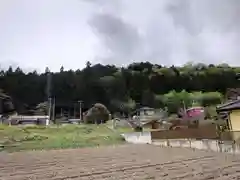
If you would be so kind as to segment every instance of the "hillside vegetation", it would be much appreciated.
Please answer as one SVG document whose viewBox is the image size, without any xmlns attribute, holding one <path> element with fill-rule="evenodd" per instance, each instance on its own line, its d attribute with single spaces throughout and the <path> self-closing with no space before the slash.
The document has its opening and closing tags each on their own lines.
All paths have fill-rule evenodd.
<svg viewBox="0 0 240 180">
<path fill-rule="evenodd" d="M 160 65 L 145 62 L 130 64 L 128 67 L 122 68 L 114 66 L 97 64 L 92 66 L 89 61 L 84 69 L 73 71 L 74 70 L 65 71 L 63 66 L 59 72 L 51 73 L 47 67 L 45 73 L 39 74 L 36 72 L 24 73 L 20 68 L 14 69 L 10 68 L 6 71 L 0 71 L 0 88 L 4 90 L 7 94 L 11 96 L 15 105 L 20 113 L 38 104 L 47 100 L 47 94 L 50 94 L 56 98 L 56 104 L 63 104 L 67 106 L 72 103 L 82 100 L 86 109 L 90 108 L 94 103 L 103 103 L 111 112 L 122 111 L 129 112 L 138 105 L 147 106 L 158 108 L 167 106 L 170 112 L 175 112 L 177 107 L 184 99 L 186 106 L 193 102 L 203 106 L 219 104 L 223 99 L 227 88 L 232 88 L 239 87 L 239 83 L 237 75 L 240 71 L 240 67 L 231 67 L 226 64 L 217 65 L 195 64 L 190 63 L 180 67 L 170 66 L 172 67 L 164 67 Z M 51 77 L 51 87 L 47 88 L 47 77 Z"/>
</svg>

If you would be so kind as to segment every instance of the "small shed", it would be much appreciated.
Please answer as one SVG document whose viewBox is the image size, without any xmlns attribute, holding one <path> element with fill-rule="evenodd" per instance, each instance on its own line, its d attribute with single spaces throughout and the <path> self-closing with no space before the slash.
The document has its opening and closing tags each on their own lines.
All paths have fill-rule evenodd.
<svg viewBox="0 0 240 180">
<path fill-rule="evenodd" d="M 234 132 L 233 134 L 234 140 L 239 139 L 240 139 L 240 99 L 236 100 L 230 101 L 224 104 L 222 104 L 216 107 L 216 111 L 219 113 L 225 112 L 227 115 L 227 122 L 229 129 L 230 132 Z"/>
</svg>

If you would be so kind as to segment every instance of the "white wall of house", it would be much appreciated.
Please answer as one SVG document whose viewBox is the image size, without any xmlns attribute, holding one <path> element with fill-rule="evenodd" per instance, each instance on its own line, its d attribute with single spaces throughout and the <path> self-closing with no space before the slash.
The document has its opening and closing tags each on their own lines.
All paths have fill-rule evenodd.
<svg viewBox="0 0 240 180">
<path fill-rule="evenodd" d="M 9 120 L 10 119 L 12 121 L 16 120 L 18 121 L 22 121 L 24 125 L 25 124 L 37 124 L 37 121 L 40 120 L 42 125 L 48 125 L 50 124 L 49 117 L 50 116 L 29 116 L 13 115 L 15 116 L 10 116 Z"/>
</svg>

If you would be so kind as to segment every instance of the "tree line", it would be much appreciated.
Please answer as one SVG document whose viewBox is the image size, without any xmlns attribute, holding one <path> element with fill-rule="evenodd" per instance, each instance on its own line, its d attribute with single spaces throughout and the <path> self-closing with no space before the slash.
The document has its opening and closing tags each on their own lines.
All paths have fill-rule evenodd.
<svg viewBox="0 0 240 180">
<path fill-rule="evenodd" d="M 81 70 L 64 70 L 64 66 L 60 68 L 59 72 L 51 72 L 47 67 L 44 73 L 38 73 L 35 71 L 26 73 L 22 71 L 20 67 L 14 69 L 10 66 L 8 70 L 0 70 L 0 89 L 12 97 L 14 104 L 19 112 L 30 109 L 38 104 L 47 101 L 49 95 L 56 98 L 56 104 L 60 104 L 69 105 L 80 100 L 84 102 L 84 108 L 88 108 L 97 103 L 101 103 L 107 106 L 110 111 L 129 111 L 139 106 L 147 106 L 156 108 L 160 108 L 166 106 L 172 111 L 176 111 L 178 107 L 182 105 L 183 99 L 186 107 L 193 103 L 198 103 L 205 106 L 219 103 L 223 101 L 227 88 L 235 88 L 239 87 L 238 75 L 240 72 L 240 67 L 232 67 L 226 64 L 212 65 L 214 64 L 197 64 L 189 63 L 180 67 L 175 66 L 167 67 L 147 62 L 133 63 L 126 67 L 117 67 L 113 65 L 107 65 L 97 64 L 92 66 L 90 62 L 86 62 L 86 67 Z"/>
</svg>

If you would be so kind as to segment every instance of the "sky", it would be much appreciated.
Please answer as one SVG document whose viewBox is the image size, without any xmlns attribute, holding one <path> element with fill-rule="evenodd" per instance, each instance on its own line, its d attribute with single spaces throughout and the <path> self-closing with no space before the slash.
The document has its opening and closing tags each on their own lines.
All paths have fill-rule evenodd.
<svg viewBox="0 0 240 180">
<path fill-rule="evenodd" d="M 6 68 L 10 65 L 14 67 L 20 66 L 23 70 L 28 71 L 36 70 L 40 72 L 44 72 L 45 68 L 49 67 L 51 71 L 59 71 L 60 67 L 64 65 L 64 69 L 80 69 L 84 68 L 87 61 L 93 63 L 114 64 L 118 66 L 125 66 L 132 62 L 147 61 L 154 63 L 165 65 L 182 65 L 188 62 L 201 63 L 211 63 L 215 64 L 226 63 L 236 66 L 240 64 L 240 25 L 239 21 L 240 13 L 240 0 L 0 0 L 0 68 Z"/>
</svg>

